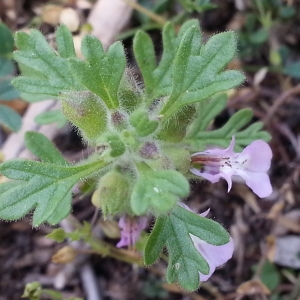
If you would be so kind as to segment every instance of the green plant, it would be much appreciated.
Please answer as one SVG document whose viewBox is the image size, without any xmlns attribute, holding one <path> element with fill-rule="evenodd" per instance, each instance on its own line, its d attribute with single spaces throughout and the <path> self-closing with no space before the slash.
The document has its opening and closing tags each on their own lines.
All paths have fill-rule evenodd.
<svg viewBox="0 0 300 300">
<path fill-rule="evenodd" d="M 143 88 L 134 78 L 127 67 L 124 49 L 120 42 L 115 42 L 106 52 L 96 37 L 86 36 L 82 42 L 82 50 L 85 60 L 76 58 L 71 35 L 64 25 L 56 30 L 57 53 L 52 49 L 38 30 L 32 30 L 29 35 L 23 32 L 16 33 L 16 45 L 18 49 L 13 55 L 24 74 L 13 80 L 14 85 L 24 93 L 48 95 L 61 101 L 65 117 L 77 127 L 85 142 L 96 149 L 89 158 L 75 165 L 68 163 L 50 141 L 41 134 L 30 132 L 25 135 L 26 146 L 41 162 L 18 159 L 5 162 L 0 165 L 0 172 L 13 181 L 0 184 L 0 219 L 15 220 L 32 211 L 34 227 L 46 222 L 53 225 L 58 223 L 70 213 L 72 197 L 71 190 L 76 183 L 84 179 L 92 179 L 98 182 L 93 198 L 93 204 L 101 209 L 104 216 L 121 216 L 119 223 L 122 233 L 121 245 L 136 243 L 140 233 L 146 226 L 145 216 L 154 216 L 156 221 L 144 248 L 144 262 L 149 265 L 157 261 L 165 245 L 169 252 L 167 276 L 168 282 L 176 282 L 186 290 L 192 291 L 197 289 L 202 279 L 209 277 L 216 267 L 232 257 L 233 244 L 226 230 L 218 223 L 191 211 L 180 202 L 190 191 L 188 179 L 197 178 L 188 171 L 191 167 L 191 153 L 202 150 L 211 144 L 227 146 L 232 135 L 236 135 L 237 149 L 257 139 L 269 140 L 269 135 L 261 130 L 262 124 L 256 123 L 245 129 L 252 116 L 250 109 L 238 112 L 219 130 L 207 132 L 208 126 L 225 106 L 227 98 L 220 93 L 243 83 L 244 77 L 240 71 L 224 70 L 236 52 L 236 38 L 233 32 L 222 33 L 212 37 L 206 44 L 202 43 L 201 32 L 197 20 L 191 20 L 183 24 L 177 34 L 171 23 L 166 24 L 163 30 L 163 52 L 161 60 L 157 63 L 154 46 L 149 36 L 141 30 L 134 37 L 133 50 L 144 80 Z M 225 252 L 223 262 L 216 262 L 206 257 L 203 247 L 209 247 L 217 261 L 218 252 Z M 104 247 L 107 255 L 119 258 L 119 254 L 111 247 Z M 95 244 L 90 237 L 86 237 L 89 243 Z"/>
</svg>

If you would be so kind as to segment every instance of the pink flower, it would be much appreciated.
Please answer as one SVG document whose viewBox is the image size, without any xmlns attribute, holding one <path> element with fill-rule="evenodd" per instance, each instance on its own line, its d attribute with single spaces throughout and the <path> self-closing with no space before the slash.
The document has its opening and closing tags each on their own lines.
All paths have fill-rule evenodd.
<svg viewBox="0 0 300 300">
<path fill-rule="evenodd" d="M 118 248 L 131 245 L 134 245 L 138 240 L 142 231 L 147 227 L 147 218 L 145 217 L 138 217 L 122 216 L 119 221 L 118 224 L 121 231 L 121 239 L 116 245 Z"/>
<path fill-rule="evenodd" d="M 225 149 L 210 149 L 206 151 L 193 154 L 192 159 L 193 164 L 199 164 L 200 168 L 198 169 L 194 167 L 189 170 L 194 174 L 202 177 L 213 183 L 218 182 L 222 177 L 228 182 L 228 193 L 232 186 L 232 177 L 235 178 L 237 176 L 241 177 L 252 191 L 261 198 L 269 196 L 272 192 L 272 188 L 269 177 L 267 173 L 270 167 L 272 156 L 272 152 L 270 146 L 265 142 L 261 140 L 256 140 L 249 145 L 240 153 L 236 153 L 233 151 L 235 142 L 235 137 L 233 136 L 229 147 Z"/>
<path fill-rule="evenodd" d="M 234 249 L 234 244 L 231 236 L 229 242 L 223 245 L 219 246 L 212 245 L 191 234 L 190 235 L 195 247 L 200 253 L 207 262 L 209 266 L 209 274 L 205 275 L 199 272 L 200 282 L 207 281 L 212 275 L 217 267 L 221 266 L 224 264 L 232 257 Z M 209 209 L 203 213 L 198 214 L 203 217 L 206 217 L 209 212 Z M 184 208 L 192 212 L 190 208 L 184 204 L 179 204 Z"/>
</svg>

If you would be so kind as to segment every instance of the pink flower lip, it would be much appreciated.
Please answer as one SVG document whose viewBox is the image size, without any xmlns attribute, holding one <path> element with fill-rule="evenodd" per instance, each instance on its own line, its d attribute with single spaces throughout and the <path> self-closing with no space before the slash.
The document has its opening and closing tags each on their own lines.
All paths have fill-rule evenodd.
<svg viewBox="0 0 300 300">
<path fill-rule="evenodd" d="M 272 188 L 269 177 L 267 173 L 270 168 L 272 156 L 272 152 L 270 147 L 266 142 L 259 140 L 254 141 L 249 145 L 240 153 L 235 153 L 234 151 L 235 137 L 233 136 L 229 147 L 225 149 L 219 149 L 215 148 L 202 152 L 195 153 L 191 157 L 193 165 L 200 165 L 199 169 L 195 167 L 193 167 L 189 170 L 194 174 L 208 180 L 213 183 L 218 182 L 222 177 L 228 182 L 228 193 L 232 186 L 232 178 L 238 177 L 242 178 L 251 190 L 261 198 L 268 197 L 272 192 Z"/>
<path fill-rule="evenodd" d="M 130 245 L 134 245 L 138 240 L 142 231 L 147 227 L 147 221 L 148 221 L 147 217 L 138 217 L 122 216 L 120 219 L 118 224 L 121 231 L 121 238 L 119 242 L 115 245 L 119 248 L 121 247 L 125 247 Z"/>
</svg>

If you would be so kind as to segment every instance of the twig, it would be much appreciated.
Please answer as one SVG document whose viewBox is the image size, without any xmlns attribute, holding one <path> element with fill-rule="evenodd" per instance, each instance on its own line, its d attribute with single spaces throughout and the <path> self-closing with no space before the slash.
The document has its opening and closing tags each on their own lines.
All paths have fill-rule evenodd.
<svg viewBox="0 0 300 300">
<path fill-rule="evenodd" d="M 266 116 L 263 122 L 264 122 L 264 124 L 268 125 L 273 117 L 274 114 L 279 108 L 288 98 L 292 96 L 300 93 L 300 84 L 298 84 L 298 85 L 283 92 L 279 97 L 274 100 L 274 103 L 268 111 Z"/>
</svg>

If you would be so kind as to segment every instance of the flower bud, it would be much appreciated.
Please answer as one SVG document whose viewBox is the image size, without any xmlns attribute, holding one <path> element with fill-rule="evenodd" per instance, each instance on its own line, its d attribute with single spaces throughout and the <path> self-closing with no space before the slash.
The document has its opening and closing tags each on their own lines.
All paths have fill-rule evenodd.
<svg viewBox="0 0 300 300">
<path fill-rule="evenodd" d="M 185 174 L 189 171 L 191 162 L 190 153 L 188 150 L 181 147 L 169 147 L 163 149 L 164 152 L 168 157 L 173 164 L 173 167 L 180 172 L 180 173 Z"/>
<path fill-rule="evenodd" d="M 139 153 L 141 157 L 148 159 L 153 159 L 159 156 L 159 151 L 157 145 L 153 142 L 145 142 L 141 148 L 140 147 Z"/>
<path fill-rule="evenodd" d="M 61 95 L 62 105 L 63 111 L 66 116 L 72 123 L 78 127 L 82 134 L 88 141 L 93 142 L 99 138 L 106 128 L 107 124 L 106 110 L 100 98 L 93 94 L 89 92 L 74 92 L 70 93 L 65 93 Z"/>
<path fill-rule="evenodd" d="M 183 139 L 186 134 L 186 130 L 188 125 L 189 125 L 195 114 L 196 110 L 194 106 L 185 106 L 187 107 L 183 107 L 180 111 L 170 118 L 163 122 L 162 126 L 159 131 L 158 134 L 159 139 L 164 140 L 174 143 L 179 142 Z"/>
<path fill-rule="evenodd" d="M 72 262 L 75 258 L 77 254 L 75 249 L 73 247 L 69 246 L 65 246 L 57 251 L 52 257 L 52 262 L 58 264 L 66 264 Z"/>
<path fill-rule="evenodd" d="M 115 215 L 121 212 L 123 213 L 129 210 L 130 205 L 129 200 L 129 196 L 130 184 L 128 179 L 118 171 L 113 170 L 103 176 L 100 180 L 98 190 L 97 188 L 92 197 L 92 201 L 93 205 L 101 209 L 104 215 Z"/>
</svg>

